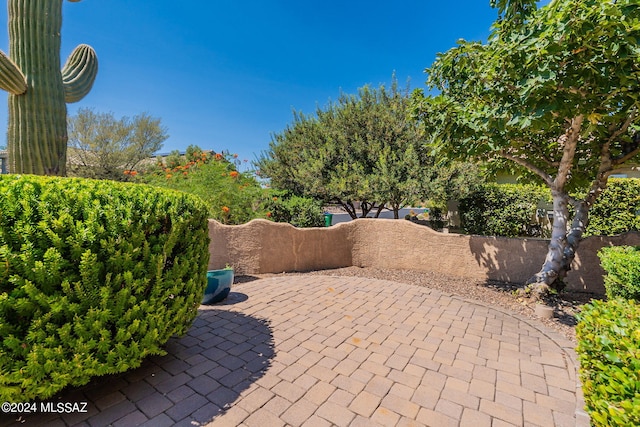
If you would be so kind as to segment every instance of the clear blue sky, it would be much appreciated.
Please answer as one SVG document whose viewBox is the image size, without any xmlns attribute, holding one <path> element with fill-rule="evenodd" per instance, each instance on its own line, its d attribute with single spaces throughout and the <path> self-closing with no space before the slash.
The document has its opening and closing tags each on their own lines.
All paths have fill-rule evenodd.
<svg viewBox="0 0 640 427">
<path fill-rule="evenodd" d="M 485 40 L 498 12 L 489 6 L 489 0 L 436 1 L 432 0 L 305 0 L 186 0 L 84 0 L 77 3 L 63 1 L 62 64 L 76 44 L 87 43 L 95 48 L 99 61 L 99 72 L 93 89 L 82 101 L 68 106 L 69 114 L 75 114 L 78 108 L 89 107 L 99 112 L 112 112 L 116 117 L 131 116 L 143 112 L 161 118 L 170 135 L 162 151 L 183 150 L 191 144 L 218 151 L 226 149 L 250 161 L 268 146 L 272 133 L 281 131 L 292 121 L 292 109 L 308 113 L 338 97 L 340 92 L 355 93 L 360 86 L 388 84 L 394 71 L 400 83 L 410 79 L 412 88 L 424 87 L 424 69 L 432 63 L 438 53 L 453 47 L 458 39 Z M 0 32 L 0 49 L 8 53 L 7 29 Z M 0 109 L 0 127 L 7 127 L 7 109 L 3 105 Z M 7 25 L 7 8 L 0 10 L 0 25 Z"/>
</svg>

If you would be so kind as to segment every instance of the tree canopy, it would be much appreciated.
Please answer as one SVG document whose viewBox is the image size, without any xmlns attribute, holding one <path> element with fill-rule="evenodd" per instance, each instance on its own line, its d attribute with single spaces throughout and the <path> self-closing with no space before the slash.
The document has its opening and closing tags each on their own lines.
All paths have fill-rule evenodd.
<svg viewBox="0 0 640 427">
<path fill-rule="evenodd" d="M 546 6 L 537 9 L 533 1 L 493 0 L 501 12 L 487 43 L 460 41 L 458 46 L 439 56 L 428 72 L 428 86 L 440 93 L 429 97 L 416 92 L 414 104 L 435 152 L 458 158 L 473 158 L 487 160 L 505 159 L 533 174 L 550 188 L 554 201 L 554 227 L 548 255 L 540 272 L 531 280 L 541 285 L 559 287 L 574 258 L 575 251 L 588 221 L 588 210 L 604 187 L 611 173 L 634 159 L 640 151 L 640 140 L 637 136 L 639 98 L 640 8 L 635 0 L 553 0 Z M 587 186 L 586 197 L 578 200 L 569 196 L 569 190 Z M 570 225 L 567 204 L 574 204 L 576 213 Z"/>
<path fill-rule="evenodd" d="M 74 116 L 68 119 L 68 171 L 72 174 L 85 177 L 107 179 L 122 179 L 124 171 L 131 171 L 143 160 L 149 158 L 162 147 L 164 142 L 168 137 L 166 128 L 162 126 L 160 119 L 152 117 L 146 113 L 142 113 L 131 118 L 127 117 L 116 119 L 112 113 L 97 113 L 93 109 L 83 108 Z"/>
<path fill-rule="evenodd" d="M 357 95 L 341 94 L 337 102 L 332 102 L 324 109 L 318 108 L 312 117 L 294 111 L 294 120 L 284 131 L 273 135 L 269 150 L 256 162 L 262 175 L 270 179 L 272 187 L 291 191 L 298 195 L 312 197 L 341 204 L 353 218 L 357 217 L 356 202 L 360 202 L 363 216 L 377 207 L 378 212 L 386 205 L 396 212 L 403 205 L 419 198 L 421 183 L 421 166 L 425 161 L 425 157 L 421 152 L 421 134 L 417 125 L 409 116 L 410 97 L 408 89 L 400 90 L 395 79 L 389 89 L 383 85 L 376 89 L 368 86 L 359 89 Z"/>
</svg>

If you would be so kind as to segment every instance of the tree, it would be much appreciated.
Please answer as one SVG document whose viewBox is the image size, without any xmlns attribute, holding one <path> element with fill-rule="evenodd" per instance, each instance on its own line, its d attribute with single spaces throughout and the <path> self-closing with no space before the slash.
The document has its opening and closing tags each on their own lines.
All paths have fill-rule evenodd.
<svg viewBox="0 0 640 427">
<path fill-rule="evenodd" d="M 326 109 L 317 108 L 315 116 L 308 116 L 294 111 L 294 121 L 284 131 L 273 136 L 269 151 L 256 162 L 262 175 L 270 178 L 272 187 L 290 191 L 297 195 L 338 202 L 355 220 L 357 216 L 355 201 L 360 202 L 363 217 L 377 207 L 376 217 L 385 205 L 389 205 L 396 213 L 401 206 L 417 198 L 420 186 L 421 162 L 418 148 L 421 140 L 418 126 L 408 116 L 409 92 L 400 90 L 395 79 L 388 90 L 384 85 L 375 90 L 367 86 L 359 89 L 357 95 L 341 94 L 337 102 L 329 104 Z"/>
<path fill-rule="evenodd" d="M 441 93 L 426 97 L 416 93 L 416 109 L 436 151 L 458 157 L 493 160 L 501 158 L 527 170 L 548 186 L 553 198 L 554 222 L 548 253 L 541 269 L 529 282 L 528 290 L 539 296 L 552 288 L 560 290 L 588 222 L 588 211 L 606 184 L 610 174 L 636 157 L 640 151 L 640 139 L 636 133 L 639 96 L 640 8 L 635 0 L 552 0 L 548 6 L 537 9 L 534 1 L 497 0 L 501 14 L 487 43 L 460 41 L 458 46 L 439 56 L 429 70 L 428 85 Z M 587 187 L 586 196 L 579 199 L 569 196 L 570 190 Z M 568 204 L 573 205 L 575 213 L 570 222 Z"/>
<path fill-rule="evenodd" d="M 154 118 L 145 113 L 137 115 L 132 118 L 124 117 L 117 120 L 112 113 L 97 113 L 91 109 L 83 108 L 78 111 L 77 115 L 70 118 L 68 126 L 69 139 L 68 148 L 69 171 L 76 175 L 94 178 L 122 180 L 124 171 L 132 171 L 141 161 L 150 157 L 161 148 L 168 135 L 159 118 Z"/>
<path fill-rule="evenodd" d="M 442 158 L 429 168 L 428 172 L 423 181 L 423 194 L 428 195 L 428 199 L 446 211 L 448 201 L 459 201 L 468 196 L 476 192 L 481 190 L 486 182 L 485 176 L 486 172 L 482 171 L 479 165 L 469 162 L 449 161 L 445 158 Z"/>
</svg>

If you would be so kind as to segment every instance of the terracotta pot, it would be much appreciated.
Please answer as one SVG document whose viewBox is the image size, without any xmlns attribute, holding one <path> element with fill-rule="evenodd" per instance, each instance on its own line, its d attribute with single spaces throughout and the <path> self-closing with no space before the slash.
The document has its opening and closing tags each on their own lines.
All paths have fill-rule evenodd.
<svg viewBox="0 0 640 427">
<path fill-rule="evenodd" d="M 549 319 L 554 317 L 554 308 L 543 304 L 537 304 L 535 308 L 535 313 L 538 317 L 542 318 Z"/>
</svg>

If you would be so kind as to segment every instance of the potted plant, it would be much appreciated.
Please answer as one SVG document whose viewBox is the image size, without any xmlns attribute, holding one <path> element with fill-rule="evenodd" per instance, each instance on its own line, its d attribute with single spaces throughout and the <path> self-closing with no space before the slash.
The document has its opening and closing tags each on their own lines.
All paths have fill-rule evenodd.
<svg viewBox="0 0 640 427">
<path fill-rule="evenodd" d="M 229 295 L 234 278 L 234 271 L 232 267 L 228 265 L 223 269 L 215 270 L 211 270 L 207 272 L 207 286 L 202 300 L 202 304 L 213 304 L 222 301 Z"/>
</svg>

